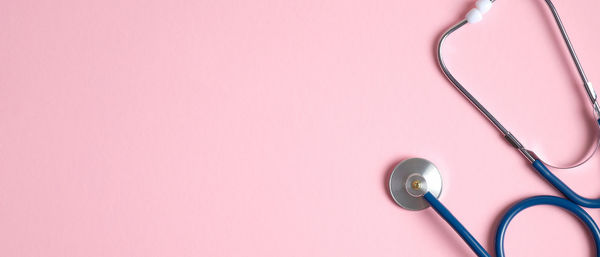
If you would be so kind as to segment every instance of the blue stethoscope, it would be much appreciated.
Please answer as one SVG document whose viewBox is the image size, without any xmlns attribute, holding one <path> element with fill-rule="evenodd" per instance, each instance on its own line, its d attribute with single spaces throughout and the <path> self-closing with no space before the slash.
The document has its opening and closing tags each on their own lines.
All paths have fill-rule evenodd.
<svg viewBox="0 0 600 257">
<path fill-rule="evenodd" d="M 528 198 L 519 202 L 509 209 L 501 220 L 496 233 L 496 241 L 495 248 L 497 257 L 505 257 L 504 240 L 507 227 L 513 218 L 520 212 L 530 207 L 538 205 L 550 205 L 559 207 L 570 212 L 581 220 L 590 231 L 593 236 L 596 248 L 596 256 L 600 257 L 600 230 L 595 222 L 591 217 L 582 207 L 593 208 L 600 208 L 600 199 L 591 199 L 583 197 L 576 193 L 550 171 L 547 166 L 559 168 L 544 162 L 533 152 L 525 148 L 521 142 L 512 134 L 472 95 L 468 92 L 446 67 L 441 52 L 445 39 L 451 34 L 468 23 L 477 23 L 491 7 L 494 0 L 477 0 L 475 8 L 469 11 L 464 19 L 453 26 L 442 35 L 438 45 L 437 52 L 439 64 L 443 72 L 454 86 L 500 131 L 505 139 L 527 159 L 541 176 L 563 194 L 566 198 L 551 196 L 536 196 Z M 421 210 L 431 206 L 462 238 L 479 257 L 492 257 L 456 218 L 438 199 L 442 189 L 442 179 L 437 167 L 427 160 L 419 158 L 412 158 L 399 163 L 394 169 L 390 177 L 389 184 L 390 193 L 395 202 L 405 209 L 414 210 Z M 555 20 L 581 78 L 585 89 L 593 107 L 596 122 L 600 125 L 600 107 L 597 102 L 597 96 L 586 76 L 575 52 L 556 9 L 550 0 L 545 0 Z M 580 163 L 567 168 L 577 167 L 589 159 L 595 151 Z"/>
</svg>

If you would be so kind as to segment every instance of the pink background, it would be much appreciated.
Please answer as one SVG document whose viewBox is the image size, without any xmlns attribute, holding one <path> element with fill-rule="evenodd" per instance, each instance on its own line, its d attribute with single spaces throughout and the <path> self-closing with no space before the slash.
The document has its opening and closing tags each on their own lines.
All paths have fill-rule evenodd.
<svg viewBox="0 0 600 257">
<path fill-rule="evenodd" d="M 434 1 L 263 0 L 259 1 L 202 0 L 146 1 L 126 0 L 68 1 L 2 1 L 0 11 L 0 256 L 425 256 L 473 256 L 469 249 L 433 211 L 409 212 L 392 203 L 386 188 L 387 176 L 396 163 L 411 156 L 431 159 L 441 170 L 446 183 L 441 199 L 490 251 L 497 221 L 510 205 L 528 196 L 558 193 L 542 180 L 440 73 L 433 49 L 441 32 L 459 20 L 474 3 L 470 0 Z M 589 149 L 596 135 L 584 91 L 544 2 L 500 0 L 480 24 L 468 26 L 449 40 L 446 49 L 447 63 L 461 80 L 526 146 L 560 164 L 573 163 Z M 506 246 L 508 256 L 592 256 L 594 249 L 583 226 L 568 214 L 551 207 L 535 207 L 518 216 L 508 231 Z M 599 1 L 555 1 L 591 82 L 600 80 Z M 600 156 L 581 168 L 558 175 L 584 196 L 600 196 Z M 591 209 L 590 214 L 600 222 L 600 211 Z"/>
</svg>

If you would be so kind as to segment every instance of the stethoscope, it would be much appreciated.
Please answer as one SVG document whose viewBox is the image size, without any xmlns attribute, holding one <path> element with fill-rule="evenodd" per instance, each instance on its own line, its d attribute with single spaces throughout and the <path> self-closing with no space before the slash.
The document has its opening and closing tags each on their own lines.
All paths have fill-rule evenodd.
<svg viewBox="0 0 600 257">
<path fill-rule="evenodd" d="M 590 231 L 593 236 L 596 248 L 596 255 L 600 257 L 600 230 L 595 222 L 591 217 L 581 206 L 589 208 L 600 208 L 600 199 L 591 199 L 580 196 L 571 189 L 550 171 L 547 166 L 559 168 L 544 162 L 533 152 L 529 150 L 512 134 L 453 76 L 444 63 L 441 50 L 445 40 L 448 36 L 468 23 L 477 23 L 491 7 L 494 0 L 477 0 L 475 8 L 469 11 L 464 19 L 453 26 L 442 35 L 437 48 L 438 61 L 442 71 L 453 85 L 502 133 L 503 137 L 529 161 L 533 167 L 542 177 L 563 194 L 566 198 L 551 196 L 536 196 L 525 199 L 517 203 L 508 210 L 500 221 L 496 234 L 496 241 L 495 248 L 497 257 L 505 257 L 504 240 L 506 229 L 513 218 L 520 212 L 530 207 L 538 205 L 550 205 L 559 207 L 570 212 L 582 221 Z M 437 167 L 427 159 L 413 158 L 401 162 L 394 169 L 390 177 L 389 184 L 390 193 L 395 202 L 402 207 L 409 210 L 421 210 L 431 206 L 462 238 L 479 257 L 492 257 L 469 232 L 438 199 L 442 190 L 442 178 Z M 575 52 L 556 9 L 550 0 L 545 0 L 555 20 L 581 78 L 585 89 L 593 107 L 596 122 L 600 125 L 600 107 L 597 102 L 597 96 L 591 84 L 588 80 Z M 566 168 L 576 167 L 586 162 L 599 149 L 597 144 L 595 150 L 581 162 Z"/>
</svg>

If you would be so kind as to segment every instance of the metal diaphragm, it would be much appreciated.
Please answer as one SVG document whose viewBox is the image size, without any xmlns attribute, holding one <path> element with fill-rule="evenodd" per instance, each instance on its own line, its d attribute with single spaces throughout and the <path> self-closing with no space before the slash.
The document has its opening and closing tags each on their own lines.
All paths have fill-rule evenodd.
<svg viewBox="0 0 600 257">
<path fill-rule="evenodd" d="M 394 169 L 390 177 L 389 184 L 390 193 L 396 203 L 405 209 L 412 210 L 421 210 L 430 206 L 423 196 L 427 192 L 429 192 L 438 198 L 442 190 L 442 178 L 440 173 L 436 166 L 431 162 L 425 159 L 419 158 L 412 158 L 400 162 Z"/>
</svg>

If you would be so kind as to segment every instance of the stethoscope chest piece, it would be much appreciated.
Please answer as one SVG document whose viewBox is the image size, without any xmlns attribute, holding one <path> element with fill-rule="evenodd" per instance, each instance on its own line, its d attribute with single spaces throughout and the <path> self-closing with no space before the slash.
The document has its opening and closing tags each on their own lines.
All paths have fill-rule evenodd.
<svg viewBox="0 0 600 257">
<path fill-rule="evenodd" d="M 429 192 L 438 198 L 442 190 L 442 178 L 440 173 L 436 166 L 431 162 L 425 159 L 419 158 L 412 158 L 400 162 L 394 169 L 389 180 L 389 189 L 392 197 L 396 203 L 405 209 L 412 210 L 421 210 L 430 206 L 428 202 L 422 197 L 425 193 Z"/>
</svg>

